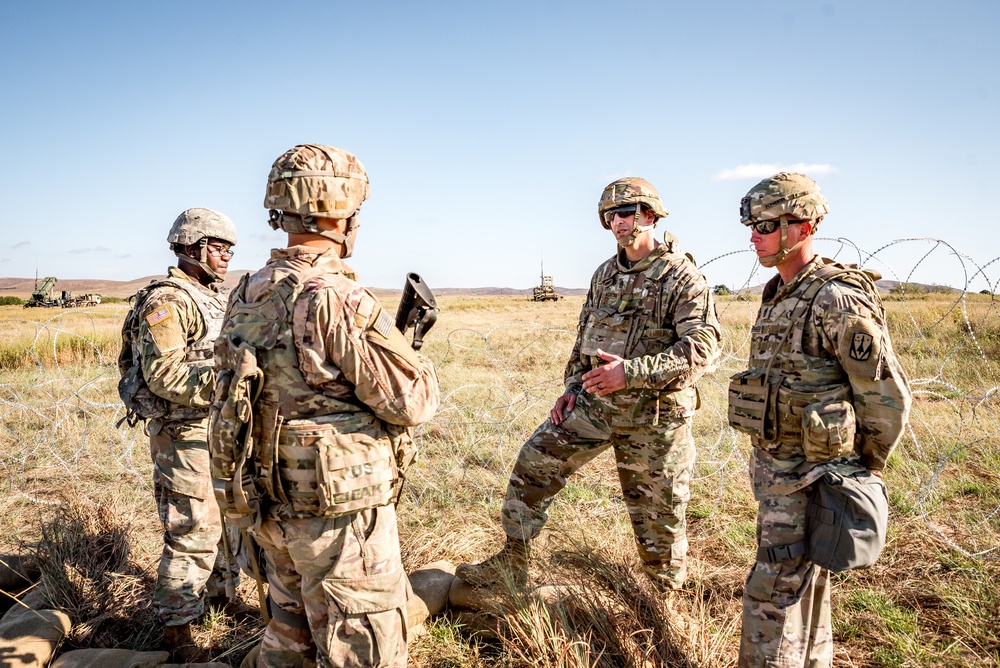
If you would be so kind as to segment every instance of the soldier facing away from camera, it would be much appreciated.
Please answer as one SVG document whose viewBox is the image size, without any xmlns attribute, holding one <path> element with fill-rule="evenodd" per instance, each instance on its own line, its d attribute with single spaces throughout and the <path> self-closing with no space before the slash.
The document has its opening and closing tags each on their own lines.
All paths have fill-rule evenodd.
<svg viewBox="0 0 1000 668">
<path fill-rule="evenodd" d="M 125 327 L 120 365 L 123 372 L 123 395 L 131 424 L 143 418 L 150 437 L 154 490 L 165 538 L 153 600 L 155 613 L 164 628 L 162 648 L 172 650 L 176 661 L 203 661 L 207 656 L 194 644 L 190 624 L 204 614 L 206 596 L 210 605 L 241 613 L 245 610 L 235 601 L 227 602 L 225 580 L 239 575 L 221 547 L 223 528 L 219 508 L 213 494 L 207 438 L 208 415 L 214 383 L 213 345 L 221 327 L 225 304 L 218 287 L 225 275 L 237 240 L 235 227 L 228 217 L 211 209 L 194 208 L 185 211 L 173 222 L 167 240 L 178 261 L 165 278 L 155 280 L 137 293 Z"/>
<path fill-rule="evenodd" d="M 682 252 L 675 237 L 667 231 L 662 244 L 653 236 L 656 222 L 667 215 L 656 190 L 642 178 L 624 178 L 607 185 L 598 204 L 599 223 L 613 233 L 619 246 L 615 255 L 597 268 L 580 316 L 577 338 L 564 374 L 566 392 L 557 400 L 547 419 L 522 447 L 511 474 L 501 515 L 507 542 L 501 551 L 482 563 L 459 565 L 457 576 L 472 586 L 486 586 L 508 578 L 522 585 L 526 582 L 530 541 L 537 537 L 548 517 L 547 509 L 570 475 L 609 447 L 613 448 L 624 497 L 645 573 L 663 590 L 679 589 L 685 581 L 687 545 L 685 515 L 695 451 L 691 420 L 698 404 L 695 382 L 715 365 L 721 334 L 709 286 L 690 256 Z"/>
<path fill-rule="evenodd" d="M 288 233 L 288 248 L 273 250 L 265 267 L 245 278 L 233 293 L 217 348 L 218 390 L 212 417 L 211 443 L 217 494 L 229 517 L 251 530 L 265 552 L 272 616 L 262 640 L 258 666 L 269 668 L 324 666 L 405 666 L 407 654 L 406 602 L 409 585 L 401 560 L 395 510 L 401 478 L 415 454 L 409 428 L 431 419 L 439 403 L 438 383 L 431 361 L 412 350 L 377 299 L 359 283 L 344 259 L 351 256 L 359 222 L 358 212 L 370 189 L 365 169 L 353 154 L 338 148 L 311 144 L 295 146 L 276 160 L 268 177 L 265 202 L 272 227 Z"/>
<path fill-rule="evenodd" d="M 845 476 L 881 476 L 888 458 L 903 433 L 911 403 L 907 379 L 896 358 L 889 339 L 884 309 L 872 275 L 818 256 L 813 249 L 814 234 L 830 207 L 815 181 L 802 174 L 782 172 L 758 183 L 741 201 L 741 223 L 751 228 L 751 242 L 763 267 L 775 267 L 779 273 L 765 285 L 757 321 L 753 326 L 749 370 L 733 377 L 730 394 L 730 422 L 734 428 L 750 434 L 753 448 L 750 466 L 754 492 L 759 505 L 757 523 L 758 553 L 744 590 L 742 634 L 739 661 L 740 667 L 830 667 L 833 653 L 830 602 L 830 572 L 807 559 L 807 515 L 813 486 L 829 471 Z"/>
</svg>

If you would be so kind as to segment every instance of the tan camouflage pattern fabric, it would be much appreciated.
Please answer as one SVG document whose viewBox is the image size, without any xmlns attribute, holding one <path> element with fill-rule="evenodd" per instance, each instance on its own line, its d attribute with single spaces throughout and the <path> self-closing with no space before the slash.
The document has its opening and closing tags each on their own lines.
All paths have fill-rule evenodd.
<svg viewBox="0 0 1000 668">
<path fill-rule="evenodd" d="M 215 210 L 203 208 L 192 208 L 184 211 L 176 218 L 167 236 L 167 240 L 169 244 L 192 245 L 205 238 L 217 238 L 234 246 L 237 242 L 237 235 L 235 225 L 229 217 Z"/>
<path fill-rule="evenodd" d="M 813 564 L 804 555 L 776 562 L 758 561 L 746 582 L 743 600 L 743 624 L 738 667 L 795 668 L 832 666 L 833 644 L 830 599 L 830 572 Z M 785 494 L 775 495 L 767 491 L 775 484 L 779 484 L 782 477 L 768 455 L 760 454 L 751 460 L 751 474 L 759 506 L 756 531 L 760 549 L 793 544 L 806 538 L 807 510 L 812 487 L 807 486 Z"/>
<path fill-rule="evenodd" d="M 334 147 L 311 144 L 297 145 L 287 151 L 275 161 L 269 174 L 264 207 L 271 210 L 278 210 L 301 216 L 317 216 L 344 220 L 353 216 L 369 194 L 369 183 L 365 169 L 361 162 L 350 152 Z"/>
<path fill-rule="evenodd" d="M 806 220 L 815 221 L 829 212 L 829 205 L 816 182 L 805 174 L 790 172 L 781 172 L 758 182 L 741 201 L 741 221 L 745 226 L 760 221 L 776 219 L 785 216 L 795 220 Z"/>
<path fill-rule="evenodd" d="M 760 311 L 752 332 L 750 371 L 764 372 L 775 355 L 768 380 L 776 387 L 777 431 L 772 439 L 752 438 L 755 453 L 750 469 L 758 505 L 759 545 L 763 548 L 790 544 L 805 538 L 806 524 L 805 507 L 812 485 L 825 471 L 835 470 L 847 476 L 862 467 L 880 471 L 903 434 L 912 401 L 908 381 L 892 349 L 881 301 L 871 282 L 854 273 L 840 274 L 828 283 L 815 282 L 846 268 L 822 257 L 814 259 L 786 286 L 778 275 L 765 286 Z M 800 556 L 773 563 L 760 553 L 745 587 L 740 666 L 829 666 L 831 659 L 829 573 Z M 809 457 L 810 440 L 815 440 L 802 416 L 818 405 L 846 403 L 855 417 L 853 448 L 830 453 L 835 458 Z M 811 306 L 799 297 L 814 293 Z"/>
<path fill-rule="evenodd" d="M 398 458 L 409 438 L 408 429 L 432 418 L 441 397 L 431 361 L 411 349 L 374 296 L 356 282 L 354 272 L 337 255 L 335 249 L 322 253 L 308 246 L 274 250 L 266 266 L 251 276 L 230 302 L 230 319 L 237 299 L 275 310 L 267 316 L 276 326 L 260 336 L 273 336 L 273 346 L 257 353 L 264 374 L 263 389 L 254 412 L 280 417 L 278 476 L 286 490 L 295 492 L 287 502 L 264 498 L 263 519 L 256 535 L 267 556 L 267 572 L 272 598 L 280 609 L 266 629 L 259 665 L 268 668 L 295 666 L 404 666 L 406 661 L 405 608 L 407 582 L 401 563 L 394 508 L 391 504 L 344 514 L 327 514 L 314 504 L 322 476 L 315 462 L 323 460 L 321 453 L 304 453 L 304 449 L 330 441 L 314 434 L 360 437 L 385 444 Z M 235 457 L 230 444 L 213 444 L 213 469 L 225 482 Z M 284 303 L 266 297 L 292 273 L 299 275 L 298 288 Z"/>
<path fill-rule="evenodd" d="M 265 551 L 272 603 L 279 609 L 266 629 L 262 640 L 259 667 L 306 668 L 316 665 L 372 668 L 382 666 L 403 668 L 406 664 L 407 651 L 406 604 L 408 584 L 401 560 L 394 505 L 389 505 L 335 518 L 308 518 L 289 520 L 265 520 L 259 532 L 259 541 Z"/>
<path fill-rule="evenodd" d="M 137 342 L 143 376 L 150 390 L 173 405 L 162 421 L 199 419 L 207 417 L 214 385 L 213 343 L 219 332 L 225 308 L 225 300 L 214 286 L 206 288 L 178 269 L 171 267 L 168 272 L 169 283 L 153 289 L 142 304 L 134 307 L 139 315 Z"/>
<path fill-rule="evenodd" d="M 664 207 L 657 191 L 649 182 L 644 179 L 636 177 L 626 177 L 615 181 L 608 185 L 602 193 L 598 206 L 598 213 L 601 224 L 605 229 L 610 229 L 610 224 L 605 220 L 604 213 L 610 209 L 635 204 L 644 204 L 653 212 L 657 220 L 665 217 L 669 214 Z"/>
<path fill-rule="evenodd" d="M 565 372 L 566 391 L 579 393 L 575 409 L 557 426 L 546 420 L 522 447 L 511 475 L 502 512 L 502 524 L 509 537 L 523 540 L 536 537 L 547 519 L 547 508 L 573 472 L 609 447 L 614 449 L 620 480 L 645 572 L 670 587 L 684 582 L 687 546 L 685 516 L 695 449 L 690 422 L 697 406 L 696 381 L 716 364 L 721 333 L 709 287 L 692 260 L 681 252 L 675 238 L 668 235 L 667 242 L 631 268 L 625 265 L 623 251 L 601 265 L 595 273 L 580 318 L 577 339 Z M 596 356 L 598 348 L 624 357 L 627 388 L 603 398 L 581 392 L 583 374 L 604 362 Z"/>
<path fill-rule="evenodd" d="M 206 446 L 207 418 L 199 421 L 165 423 L 159 432 L 150 436 L 150 449 L 153 462 L 153 483 L 159 518 L 164 530 L 164 544 L 157 570 L 157 581 L 153 597 L 154 612 L 161 624 L 173 626 L 197 620 L 205 611 L 205 600 L 224 597 L 227 574 L 237 586 L 239 582 L 239 566 L 228 563 L 221 542 L 223 529 L 218 505 L 212 493 L 208 451 Z"/>
<path fill-rule="evenodd" d="M 154 594 L 154 611 L 164 625 L 177 625 L 195 620 L 203 614 L 205 596 L 223 595 L 227 569 L 235 579 L 239 568 L 228 569 L 221 543 L 222 527 L 219 509 L 213 495 L 207 439 L 207 416 L 214 380 L 212 345 L 220 327 L 225 304 L 217 290 L 204 287 L 176 268 L 169 268 L 168 281 L 149 292 L 143 303 L 134 305 L 139 316 L 138 336 L 142 373 L 150 390 L 170 403 L 170 410 L 164 418 L 149 420 L 150 452 L 153 464 L 154 495 L 164 533 L 164 545 L 157 571 L 157 582 Z"/>
</svg>

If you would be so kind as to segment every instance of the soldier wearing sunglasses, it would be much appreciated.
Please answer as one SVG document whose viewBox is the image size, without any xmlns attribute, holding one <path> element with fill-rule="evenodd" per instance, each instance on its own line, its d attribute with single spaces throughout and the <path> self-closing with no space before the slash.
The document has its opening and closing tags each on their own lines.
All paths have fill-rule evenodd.
<svg viewBox="0 0 1000 668">
<path fill-rule="evenodd" d="M 652 230 L 667 214 L 655 189 L 642 178 L 624 178 L 607 185 L 598 203 L 599 222 L 616 237 L 617 252 L 596 269 L 580 318 L 577 338 L 565 371 L 565 390 L 545 421 L 522 447 L 511 475 L 501 516 L 507 542 L 499 553 L 479 564 L 461 564 L 455 574 L 469 585 L 486 586 L 506 580 L 526 584 L 530 541 L 537 537 L 548 517 L 547 509 L 572 473 L 610 447 L 614 451 L 625 503 L 630 516 L 644 572 L 663 590 L 679 589 L 685 581 L 687 544 L 685 516 L 695 452 L 691 425 L 698 402 L 695 382 L 715 365 L 722 333 L 708 284 L 690 256 L 681 251 L 677 239 L 667 231 L 661 244 Z"/>
<path fill-rule="evenodd" d="M 814 232 L 830 209 L 816 182 L 802 174 L 782 172 L 758 183 L 741 201 L 741 222 L 751 229 L 751 242 L 761 264 L 779 272 L 766 284 L 752 338 L 748 371 L 734 375 L 729 394 L 730 426 L 749 435 L 753 447 L 750 468 L 755 496 L 759 504 L 757 523 L 758 552 L 744 590 L 739 667 L 792 666 L 831 666 L 833 654 L 830 601 L 830 571 L 811 562 L 807 546 L 807 520 L 813 488 L 826 473 L 863 478 L 877 484 L 891 452 L 903 433 L 911 402 L 906 376 L 896 359 L 888 335 L 884 309 L 872 274 L 819 257 L 813 249 Z"/>
</svg>

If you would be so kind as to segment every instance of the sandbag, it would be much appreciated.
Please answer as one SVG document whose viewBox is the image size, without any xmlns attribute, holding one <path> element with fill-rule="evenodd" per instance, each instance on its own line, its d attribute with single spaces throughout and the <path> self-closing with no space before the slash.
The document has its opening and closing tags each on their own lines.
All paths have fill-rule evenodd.
<svg viewBox="0 0 1000 668">
<path fill-rule="evenodd" d="M 439 614 L 448 604 L 449 594 L 455 575 L 455 565 L 447 561 L 437 561 L 416 570 L 408 576 L 413 595 L 407 601 L 407 622 L 408 628 L 413 628 L 423 623 L 428 617 Z"/>
<path fill-rule="evenodd" d="M 70 651 L 62 654 L 51 664 L 51 668 L 154 668 L 163 664 L 170 659 L 170 653 L 166 651 L 155 651 L 143 652 L 125 649 L 97 648 L 88 648 Z"/>
<path fill-rule="evenodd" d="M 23 614 L 0 623 L 0 652 L 3 668 L 41 668 L 47 665 L 55 652 L 55 648 L 72 626 L 72 622 L 66 613 L 54 610 L 43 610 L 39 611 L 27 611 Z"/>
</svg>

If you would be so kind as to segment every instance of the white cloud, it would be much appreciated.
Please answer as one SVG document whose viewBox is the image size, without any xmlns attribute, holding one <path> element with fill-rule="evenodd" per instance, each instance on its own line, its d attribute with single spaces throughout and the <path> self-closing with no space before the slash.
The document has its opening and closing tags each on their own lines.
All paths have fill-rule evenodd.
<svg viewBox="0 0 1000 668">
<path fill-rule="evenodd" d="M 31 245 L 31 241 L 22 241 L 13 245 L 11 248 L 14 249 L 20 248 Z"/>
<path fill-rule="evenodd" d="M 731 168 L 723 169 L 714 176 L 712 180 L 727 180 L 762 179 L 782 171 L 800 172 L 812 176 L 829 174 L 837 171 L 835 167 L 829 164 L 813 164 L 797 163 L 789 165 L 783 165 L 775 163 L 750 163 Z"/>
</svg>

